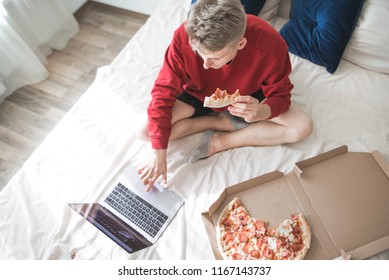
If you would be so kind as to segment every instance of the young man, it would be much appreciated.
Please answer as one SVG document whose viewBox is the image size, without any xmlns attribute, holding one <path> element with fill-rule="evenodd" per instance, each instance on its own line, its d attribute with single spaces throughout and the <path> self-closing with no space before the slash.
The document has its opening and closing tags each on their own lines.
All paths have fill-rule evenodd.
<svg viewBox="0 0 389 280">
<path fill-rule="evenodd" d="M 188 154 L 185 162 L 190 163 L 228 149 L 246 146 L 256 146 L 275 145 L 295 142 L 303 139 L 311 133 L 312 129 L 311 119 L 292 102 L 290 92 L 293 87 L 289 78 L 291 67 L 287 45 L 279 34 L 268 24 L 260 18 L 246 14 L 239 0 L 200 0 L 192 7 L 189 19 L 175 31 L 173 39 L 165 54 L 165 59 L 152 91 L 152 99 L 148 108 L 148 121 L 147 130 L 140 137 L 150 140 L 155 157 L 141 169 L 141 177 L 148 191 L 158 178 L 162 177 L 163 181 L 167 182 L 167 150 L 169 141 L 197 133 L 205 131 L 198 147 Z M 203 106 L 204 97 L 211 95 L 217 87 L 232 93 L 239 89 L 241 96 L 237 97 L 235 103 L 225 108 L 212 110 Z"/>
</svg>

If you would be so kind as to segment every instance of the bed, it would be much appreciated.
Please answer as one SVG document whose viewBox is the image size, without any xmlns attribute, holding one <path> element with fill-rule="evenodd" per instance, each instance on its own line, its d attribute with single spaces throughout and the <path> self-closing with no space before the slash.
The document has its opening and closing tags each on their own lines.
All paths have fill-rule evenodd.
<svg viewBox="0 0 389 280">
<path fill-rule="evenodd" d="M 201 137 L 201 133 L 172 142 L 169 147 L 168 158 L 168 188 L 184 198 L 185 203 L 159 241 L 150 248 L 129 254 L 82 218 L 68 206 L 68 202 L 91 202 L 97 200 L 103 192 L 108 181 L 127 163 L 138 165 L 144 162 L 151 154 L 149 144 L 136 139 L 134 132 L 135 124 L 145 117 L 145 111 L 150 99 L 150 91 L 162 63 L 165 50 L 171 39 L 173 32 L 187 17 L 190 6 L 190 0 L 163 0 L 156 11 L 111 64 L 100 68 L 93 83 L 69 112 L 52 131 L 0 193 L 0 259 L 135 259 L 194 260 L 214 259 L 201 216 L 226 187 L 275 170 L 286 173 L 291 171 L 295 162 L 320 154 L 342 145 L 347 145 L 350 151 L 364 152 L 379 151 L 389 162 L 389 74 L 382 71 L 374 71 L 349 59 L 342 59 L 335 73 L 331 74 L 323 67 L 291 53 L 292 71 L 291 78 L 293 85 L 292 100 L 313 118 L 314 131 L 308 138 L 298 143 L 269 147 L 248 147 L 229 150 L 191 164 L 186 164 L 184 158 L 195 146 Z M 377 2 L 387 6 L 385 0 L 367 0 L 361 14 L 360 21 L 368 17 L 366 9 L 373 10 Z M 281 4 L 273 26 L 279 28 L 288 20 L 281 17 L 290 4 Z M 372 258 L 389 259 L 389 252 L 384 251 Z M 364 27 L 357 24 L 354 34 Z M 377 29 L 388 25 L 381 21 Z M 345 53 L 352 57 L 352 50 L 347 49 Z M 383 15 L 383 19 L 388 22 L 389 16 Z M 383 39 L 378 43 L 387 45 Z"/>
</svg>

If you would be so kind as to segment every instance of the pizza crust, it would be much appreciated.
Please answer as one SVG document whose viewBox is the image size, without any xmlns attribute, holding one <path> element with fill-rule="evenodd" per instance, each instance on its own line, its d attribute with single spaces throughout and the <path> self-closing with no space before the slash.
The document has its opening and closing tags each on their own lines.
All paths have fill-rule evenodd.
<svg viewBox="0 0 389 280">
<path fill-rule="evenodd" d="M 296 251 L 296 255 L 295 259 L 299 260 L 303 260 L 305 257 L 310 247 L 311 243 L 311 231 L 310 226 L 306 218 L 303 214 L 299 214 L 298 222 L 299 222 L 302 233 L 301 237 L 303 242 L 303 249 L 297 252 Z"/>
</svg>

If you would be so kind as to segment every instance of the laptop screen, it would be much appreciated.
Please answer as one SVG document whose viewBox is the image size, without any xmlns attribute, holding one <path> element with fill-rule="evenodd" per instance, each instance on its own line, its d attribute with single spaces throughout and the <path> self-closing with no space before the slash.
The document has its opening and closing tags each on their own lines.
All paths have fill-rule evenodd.
<svg viewBox="0 0 389 280">
<path fill-rule="evenodd" d="M 99 204 L 95 203 L 81 203 L 79 204 L 69 204 L 73 209 L 85 218 L 99 229 L 105 234 L 119 245 L 128 252 L 132 253 L 150 246 L 153 244 L 150 242 L 134 230 L 130 226 L 123 222 L 113 213 Z"/>
</svg>

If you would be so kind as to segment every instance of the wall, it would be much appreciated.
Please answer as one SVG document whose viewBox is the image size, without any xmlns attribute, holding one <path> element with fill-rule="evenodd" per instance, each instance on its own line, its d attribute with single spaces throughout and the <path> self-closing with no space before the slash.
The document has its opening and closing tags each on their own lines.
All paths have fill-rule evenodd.
<svg viewBox="0 0 389 280">
<path fill-rule="evenodd" d="M 130 10 L 144 14 L 149 15 L 150 15 L 154 12 L 161 0 L 125 0 L 127 1 L 119 0 L 92 0 L 94 1 L 106 4 L 124 9 Z"/>
</svg>

